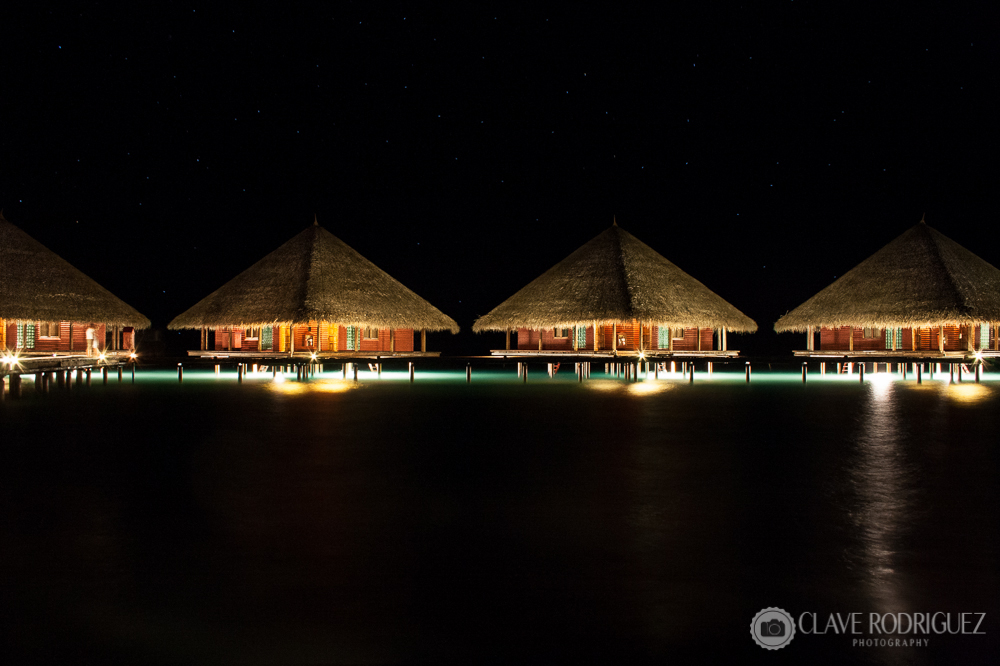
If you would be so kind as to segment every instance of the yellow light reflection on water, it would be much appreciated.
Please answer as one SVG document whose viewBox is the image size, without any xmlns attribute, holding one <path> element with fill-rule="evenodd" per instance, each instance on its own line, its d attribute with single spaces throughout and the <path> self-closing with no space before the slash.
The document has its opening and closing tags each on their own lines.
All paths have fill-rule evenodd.
<svg viewBox="0 0 1000 666">
<path fill-rule="evenodd" d="M 957 403 L 962 404 L 975 404 L 983 401 L 990 395 L 991 391 L 986 387 L 981 384 L 969 383 L 962 383 L 947 386 L 945 392 L 946 395 Z"/>
<path fill-rule="evenodd" d="M 648 395 L 661 393 L 672 389 L 677 385 L 663 382 L 649 381 L 633 383 L 627 386 L 627 391 L 634 395 Z"/>
</svg>

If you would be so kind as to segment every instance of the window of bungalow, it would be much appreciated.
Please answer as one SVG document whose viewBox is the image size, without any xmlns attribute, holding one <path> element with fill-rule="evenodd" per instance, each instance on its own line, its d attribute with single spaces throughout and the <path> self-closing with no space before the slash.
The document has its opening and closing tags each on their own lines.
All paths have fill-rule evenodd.
<svg viewBox="0 0 1000 666">
<path fill-rule="evenodd" d="M 369 340 L 377 340 L 379 336 L 379 329 L 375 327 L 366 327 L 364 330 L 364 339 Z"/>
<path fill-rule="evenodd" d="M 260 327 L 246 327 L 245 330 L 245 338 L 249 340 L 258 339 L 261 331 Z"/>
<path fill-rule="evenodd" d="M 878 337 L 881 329 L 868 327 L 863 328 L 863 339 L 874 339 Z"/>
<path fill-rule="evenodd" d="M 673 338 L 676 340 L 680 340 L 684 338 L 685 328 L 674 328 L 673 331 Z"/>
<path fill-rule="evenodd" d="M 568 338 L 570 335 L 570 328 L 553 328 L 553 334 L 555 338 Z"/>
<path fill-rule="evenodd" d="M 42 322 L 38 324 L 39 332 L 39 338 L 58 339 L 60 336 L 60 326 L 58 322 Z"/>
</svg>

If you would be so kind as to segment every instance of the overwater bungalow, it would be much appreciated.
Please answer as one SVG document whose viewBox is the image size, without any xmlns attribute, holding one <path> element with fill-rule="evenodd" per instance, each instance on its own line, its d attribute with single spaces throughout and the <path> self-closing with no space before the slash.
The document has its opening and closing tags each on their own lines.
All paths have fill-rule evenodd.
<svg viewBox="0 0 1000 666">
<path fill-rule="evenodd" d="M 108 356 L 128 355 L 134 348 L 134 330 L 148 328 L 151 323 L 148 319 L 6 219 L 0 213 L 0 346 L 7 356 L 16 353 L 19 358 L 26 359 L 35 356 L 90 356 L 96 353 Z"/>
<path fill-rule="evenodd" d="M 201 350 L 188 352 L 193 356 L 267 356 L 294 355 L 325 357 L 337 355 L 408 356 L 437 355 L 426 350 L 426 333 L 446 330 L 456 334 L 459 328 L 456 322 L 383 271 L 316 222 L 171 321 L 169 329 L 196 329 L 201 331 Z"/>
<path fill-rule="evenodd" d="M 777 332 L 806 332 L 805 349 L 795 351 L 795 355 L 811 357 L 870 357 L 874 356 L 923 358 L 997 355 L 997 325 L 1000 321 L 1000 270 L 921 221 L 805 302 L 779 319 L 774 327 Z"/>
<path fill-rule="evenodd" d="M 506 333 L 505 349 L 492 350 L 493 355 L 634 356 L 660 357 L 683 356 L 725 357 L 738 355 L 738 351 L 728 349 L 727 332 L 754 332 L 756 323 L 712 291 L 615 223 L 474 323 L 474 332 L 501 331 Z M 511 342 L 511 332 L 516 333 L 516 341 Z"/>
</svg>

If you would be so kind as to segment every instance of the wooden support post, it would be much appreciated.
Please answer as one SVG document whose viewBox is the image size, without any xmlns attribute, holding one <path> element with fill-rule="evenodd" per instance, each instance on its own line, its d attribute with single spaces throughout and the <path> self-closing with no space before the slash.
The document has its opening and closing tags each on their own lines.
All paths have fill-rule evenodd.
<svg viewBox="0 0 1000 666">
<path fill-rule="evenodd" d="M 864 382 L 865 365 L 862 361 L 862 363 L 859 363 L 859 382 L 862 383 Z"/>
<path fill-rule="evenodd" d="M 695 369 L 695 365 L 693 361 L 689 362 L 688 375 L 689 383 L 693 383 L 694 381 Z"/>
<path fill-rule="evenodd" d="M 20 374 L 14 374 L 10 375 L 10 396 L 13 398 L 19 398 L 21 394 L 21 378 Z"/>
<path fill-rule="evenodd" d="M 957 372 L 957 382 L 961 384 L 962 380 L 963 364 L 959 363 L 958 365 Z"/>
<path fill-rule="evenodd" d="M 911 351 L 917 351 L 918 330 L 920 330 L 916 327 L 914 327 L 910 329 L 911 331 Z"/>
<path fill-rule="evenodd" d="M 939 353 L 943 354 L 945 345 L 945 329 L 943 325 L 939 325 L 939 341 L 938 339 L 939 347 Z"/>
<path fill-rule="evenodd" d="M 598 328 L 598 324 L 596 320 L 594 322 L 594 350 L 595 352 L 599 351 L 599 343 Z"/>
<path fill-rule="evenodd" d="M 510 334 L 511 332 L 509 328 L 505 331 L 506 344 L 505 348 L 506 350 L 510 350 Z"/>
<path fill-rule="evenodd" d="M 134 385 L 135 382 L 136 368 L 136 364 L 133 362 L 131 365 L 131 380 Z"/>
<path fill-rule="evenodd" d="M 421 330 L 421 352 L 426 352 L 426 330 Z"/>
<path fill-rule="evenodd" d="M 976 363 L 975 368 L 975 383 L 980 383 L 980 374 L 981 364 Z"/>
<path fill-rule="evenodd" d="M 722 348 L 723 352 L 728 350 L 727 343 L 727 329 L 723 328 L 722 331 Z"/>
<path fill-rule="evenodd" d="M 539 329 L 538 347 L 538 351 L 542 351 L 543 347 L 543 341 L 544 329 Z"/>
<path fill-rule="evenodd" d="M 922 370 L 923 364 L 921 363 L 922 364 L 917 364 L 917 382 L 918 384 L 922 384 Z"/>
<path fill-rule="evenodd" d="M 415 376 L 414 363 L 410 361 L 409 366 L 409 380 L 411 383 L 414 382 Z"/>
<path fill-rule="evenodd" d="M 181 363 L 178 363 L 177 366 L 178 379 L 180 383 L 183 379 L 183 367 Z"/>
<path fill-rule="evenodd" d="M 290 356 L 293 356 L 295 351 L 295 343 L 294 324 L 289 324 L 289 350 Z M 360 336 L 360 330 L 359 334 L 355 336 L 356 342 L 356 348 L 359 343 L 358 339 Z"/>
<path fill-rule="evenodd" d="M 358 363 L 352 364 L 353 379 L 355 382 L 358 381 Z M 412 362 L 411 364 L 411 382 L 412 380 Z"/>
<path fill-rule="evenodd" d="M 106 366 L 102 368 L 102 375 L 103 383 L 106 384 L 108 383 L 108 369 Z"/>
<path fill-rule="evenodd" d="M 696 329 L 697 351 L 701 351 L 702 347 L 701 346 L 700 327 L 696 327 Z"/>
<path fill-rule="evenodd" d="M 572 329 L 573 342 L 572 343 L 574 351 L 578 351 L 579 347 L 578 346 L 578 326 L 574 325 Z"/>
<path fill-rule="evenodd" d="M 471 364 L 467 363 L 466 371 L 466 375 L 467 383 L 471 383 L 472 372 L 471 371 Z"/>
<path fill-rule="evenodd" d="M 949 384 L 954 384 L 954 366 L 953 362 L 948 364 L 949 372 Z"/>
<path fill-rule="evenodd" d="M 91 369 L 87 368 L 85 373 L 86 383 L 87 386 L 90 386 L 91 382 Z"/>
<path fill-rule="evenodd" d="M 73 324 L 72 320 L 69 324 L 69 350 L 74 351 L 73 328 Z"/>
<path fill-rule="evenodd" d="M 117 369 L 117 375 L 119 383 L 121 383 L 123 379 L 123 368 L 119 365 Z"/>
<path fill-rule="evenodd" d="M 807 381 L 807 363 L 803 361 L 802 365 L 801 374 L 802 382 L 804 385 Z"/>
<path fill-rule="evenodd" d="M 527 383 L 528 373 L 528 365 L 525 361 L 521 368 L 521 375 L 523 383 Z"/>
<path fill-rule="evenodd" d="M 395 352 L 395 329 L 391 328 L 389 329 L 390 347 L 390 352 Z"/>
<path fill-rule="evenodd" d="M 615 321 L 612 326 L 612 350 L 615 355 L 617 352 L 617 326 Z"/>
<path fill-rule="evenodd" d="M 854 326 L 851 326 L 849 332 L 849 351 L 853 351 Z"/>
</svg>

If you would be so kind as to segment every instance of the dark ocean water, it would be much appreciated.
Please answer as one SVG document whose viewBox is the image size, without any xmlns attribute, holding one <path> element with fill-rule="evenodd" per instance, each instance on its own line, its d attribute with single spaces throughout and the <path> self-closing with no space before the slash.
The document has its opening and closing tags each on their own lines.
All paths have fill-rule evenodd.
<svg viewBox="0 0 1000 666">
<path fill-rule="evenodd" d="M 400 372 L 343 383 L 338 372 L 308 383 L 252 378 L 238 386 L 233 373 L 188 372 L 182 385 L 171 372 L 140 371 L 136 384 L 101 383 L 38 395 L 26 381 L 22 399 L 0 402 L 1 646 L 7 662 L 105 660 L 163 663 L 584 663 L 988 663 L 1000 654 L 1000 527 L 998 522 L 1000 383 L 865 381 L 757 375 L 749 386 L 737 376 L 631 383 L 594 376 L 582 385 L 565 372 L 553 380 L 535 372 L 524 385 L 510 371 L 477 374 L 468 386 L 462 373 L 420 373 L 412 386 Z M 930 643 L 920 647 L 856 647 L 853 640 L 870 637 L 867 614 L 874 613 L 958 613 L 987 613 L 978 635 L 917 634 Z M 800 615 L 863 612 L 862 635 L 797 635 L 782 651 L 764 651 L 749 636 L 754 614 L 772 606 Z"/>
</svg>

